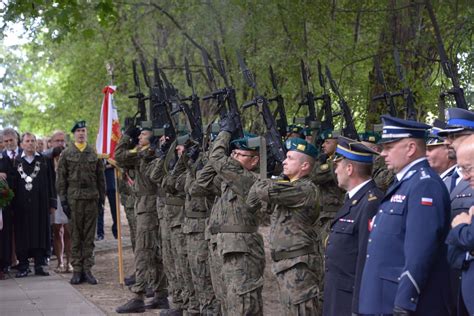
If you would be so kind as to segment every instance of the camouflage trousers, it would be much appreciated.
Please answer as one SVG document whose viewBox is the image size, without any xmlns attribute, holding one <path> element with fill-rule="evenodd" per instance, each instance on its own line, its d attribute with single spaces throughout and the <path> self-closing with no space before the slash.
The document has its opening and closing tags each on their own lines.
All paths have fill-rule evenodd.
<svg viewBox="0 0 474 316">
<path fill-rule="evenodd" d="M 137 229 L 136 234 L 135 263 L 135 269 L 136 283 L 132 286 L 131 291 L 138 294 L 145 293 L 147 287 L 151 287 L 155 292 L 155 296 L 160 297 L 168 297 L 167 286 L 167 281 L 163 269 L 163 262 L 161 256 L 159 235 L 160 237 L 160 232 L 158 218 L 156 211 L 156 200 L 154 196 L 147 195 L 138 197 L 135 203 Z"/>
<path fill-rule="evenodd" d="M 205 240 L 204 232 L 194 232 L 192 233 L 186 234 L 186 242 L 189 266 L 190 266 L 192 279 L 196 295 L 199 302 L 201 315 L 211 316 L 220 315 L 220 305 L 213 290 L 209 264 L 209 244 L 207 240 Z"/>
<path fill-rule="evenodd" d="M 323 296 L 324 278 L 324 260 L 326 245 L 329 235 L 331 222 L 340 207 L 338 206 L 324 206 L 325 210 L 320 216 L 317 221 L 316 229 L 318 236 L 318 242 L 316 247 L 317 251 L 318 260 L 320 260 L 319 275 L 318 282 L 321 296 L 320 294 L 321 301 Z M 322 300 L 321 303 L 322 306 Z"/>
<path fill-rule="evenodd" d="M 164 269 L 168 282 L 168 290 L 171 294 L 173 302 L 175 308 L 182 308 L 183 303 L 181 295 L 181 291 L 180 284 L 182 284 L 178 278 L 175 269 L 175 259 L 173 255 L 171 241 L 171 231 L 169 226 L 169 222 L 164 218 L 160 219 L 161 238 L 162 252 L 163 262 L 165 270 Z"/>
<path fill-rule="evenodd" d="M 190 313 L 200 313 L 199 305 L 194 288 L 190 267 L 187 255 L 186 240 L 186 235 L 182 231 L 181 226 L 171 227 L 171 240 L 172 252 L 174 260 L 175 270 L 179 280 L 183 283 L 180 284 L 181 292 L 181 296 L 183 303 L 182 307 Z"/>
<path fill-rule="evenodd" d="M 217 242 L 209 241 L 209 262 L 210 272 L 212 283 L 213 289 L 217 299 L 220 303 L 222 315 L 227 315 L 226 296 L 226 292 L 227 290 L 224 281 L 222 273 L 223 265 L 223 257 L 219 250 L 217 246 Z"/>
<path fill-rule="evenodd" d="M 129 227 L 130 233 L 130 237 L 133 251 L 135 251 L 136 235 L 136 218 L 134 208 L 126 207 L 125 208 L 125 212 Z"/>
<path fill-rule="evenodd" d="M 71 217 L 69 226 L 71 235 L 71 264 L 73 267 L 74 272 L 83 272 L 90 271 L 94 263 L 94 253 L 95 243 L 94 245 L 96 227 L 99 207 L 98 206 L 98 199 L 84 199 L 78 200 L 70 198 L 69 203 L 71 210 Z"/>
<path fill-rule="evenodd" d="M 282 307 L 281 315 L 288 316 L 301 316 L 312 315 L 317 316 L 322 314 L 322 305 L 320 301 L 320 293 L 319 289 L 320 275 L 320 260 L 318 255 L 306 255 L 303 260 L 296 258 L 283 260 L 273 264 L 273 269 L 277 277 L 280 293 L 280 300 Z M 285 269 L 277 266 L 281 264 L 292 267 Z"/>
<path fill-rule="evenodd" d="M 262 235 L 257 234 L 244 234 L 249 236 L 246 239 L 248 248 L 248 252 L 227 252 L 223 254 L 223 262 L 222 271 L 223 283 L 226 289 L 225 291 L 226 295 L 225 299 L 226 311 L 225 315 L 237 316 L 240 315 L 263 315 L 263 301 L 262 297 L 263 281 L 263 277 L 265 265 L 265 258 Z M 218 248 L 224 249 L 221 245 L 218 238 Z"/>
</svg>

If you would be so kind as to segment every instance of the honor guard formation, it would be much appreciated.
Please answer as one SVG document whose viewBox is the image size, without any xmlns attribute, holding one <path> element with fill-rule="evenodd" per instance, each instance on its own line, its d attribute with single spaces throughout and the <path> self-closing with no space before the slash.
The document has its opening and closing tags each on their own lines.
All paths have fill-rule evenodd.
<svg viewBox="0 0 474 316">
<path fill-rule="evenodd" d="M 103 209 L 106 196 L 115 212 L 115 191 L 119 191 L 130 229 L 134 260 L 134 273 L 124 279 L 131 293 L 128 301 L 116 307 L 116 313 L 139 313 L 158 308 L 162 315 L 263 315 L 265 302 L 262 297 L 267 263 L 278 284 L 279 315 L 397 315 L 474 315 L 474 213 L 474 114 L 463 100 L 462 90 L 456 90 L 456 106 L 446 109 L 445 121 L 436 119 L 431 125 L 418 121 L 409 92 L 404 91 L 405 112 L 380 115 L 380 126 L 361 133 L 328 68 L 322 78 L 329 81 L 333 93 L 339 98 L 340 118 L 334 123 L 330 99 L 323 96 L 321 111 L 316 111 L 315 96 L 308 92 L 300 105 L 309 115 L 288 124 L 281 95 L 271 99 L 260 94 L 253 75 L 239 54 L 237 58 L 246 82 L 253 91 L 252 99 L 241 104 L 228 80 L 223 61 L 216 55 L 217 67 L 225 85 L 217 87 L 207 53 L 203 49 L 203 62 L 210 84 L 216 88 L 201 99 L 195 93 L 189 66 L 185 59 L 186 80 L 194 93 L 184 98 L 167 79 L 163 70 L 154 63 L 154 80 L 148 97 L 138 90 L 138 113 L 125 120 L 125 126 L 114 152 L 115 158 L 106 163 L 88 142 L 86 121 L 79 121 L 71 128 L 72 140 L 66 147 L 64 131 L 55 132 L 44 150 L 34 134 L 27 132 L 21 135 L 7 127 L 2 133 L 4 149 L 0 157 L 0 197 L 2 212 L 0 231 L 0 278 L 50 275 L 46 267 L 53 248 L 58 261 L 55 273 L 72 273 L 70 284 L 99 284 L 94 275 L 94 241 L 103 239 Z M 258 128 L 246 129 L 239 114 L 255 106 L 264 124 Z M 215 106 L 205 125 L 200 105 L 204 103 Z M 261 234 L 263 226 L 270 226 L 268 240 Z M 308 85 L 306 69 L 302 62 L 303 84 Z M 277 92 L 274 72 L 270 69 L 273 86 Z M 138 72 L 133 64 L 135 82 L 138 86 Z M 113 234 L 117 237 L 117 224 L 114 216 Z M 113 169 L 118 168 L 118 178 L 114 179 Z M 270 259 L 266 262 L 266 249 Z"/>
</svg>

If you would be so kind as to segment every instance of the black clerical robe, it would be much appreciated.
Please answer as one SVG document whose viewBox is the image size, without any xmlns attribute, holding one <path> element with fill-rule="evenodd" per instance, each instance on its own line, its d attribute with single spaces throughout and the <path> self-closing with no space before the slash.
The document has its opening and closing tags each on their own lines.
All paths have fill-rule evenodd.
<svg viewBox="0 0 474 316">
<path fill-rule="evenodd" d="M 45 157 L 40 154 L 36 154 L 34 160 L 30 163 L 23 157 L 18 157 L 16 163 L 16 172 L 14 190 L 15 194 L 14 203 L 14 231 L 17 255 L 28 253 L 30 257 L 32 250 L 40 250 L 49 251 L 51 243 L 50 224 L 50 208 L 57 208 L 57 203 L 56 193 L 52 175 L 53 171 L 53 165 L 51 159 Z M 28 177 L 32 178 L 30 191 L 27 187 Z M 39 171 L 35 174 L 35 166 L 39 166 Z M 21 171 L 22 167 L 23 173 Z"/>
</svg>

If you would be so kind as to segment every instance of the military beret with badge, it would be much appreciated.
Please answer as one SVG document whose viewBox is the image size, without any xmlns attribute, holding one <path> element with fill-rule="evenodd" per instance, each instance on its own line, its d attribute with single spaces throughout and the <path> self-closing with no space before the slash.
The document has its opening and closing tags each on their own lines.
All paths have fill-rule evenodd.
<svg viewBox="0 0 474 316">
<path fill-rule="evenodd" d="M 302 153 L 316 159 L 319 153 L 316 147 L 310 143 L 303 139 L 297 138 L 290 138 L 286 140 L 285 145 L 287 150 L 290 151 L 294 151 Z"/>
<path fill-rule="evenodd" d="M 259 144 L 257 143 L 253 144 L 253 143 L 249 145 L 249 139 L 257 137 L 257 135 L 251 133 L 245 132 L 244 133 L 244 137 L 233 140 L 230 142 L 231 148 L 232 149 L 237 149 L 249 151 L 255 151 L 259 150 Z"/>
<path fill-rule="evenodd" d="M 85 120 L 83 120 L 79 121 L 75 122 L 75 123 L 72 128 L 71 131 L 73 133 L 78 129 L 82 128 L 86 128 L 87 127 L 86 122 Z"/>
</svg>

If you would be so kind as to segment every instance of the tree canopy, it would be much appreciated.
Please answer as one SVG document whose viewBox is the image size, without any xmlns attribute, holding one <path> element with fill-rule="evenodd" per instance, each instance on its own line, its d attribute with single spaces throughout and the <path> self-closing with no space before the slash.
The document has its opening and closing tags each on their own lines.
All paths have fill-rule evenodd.
<svg viewBox="0 0 474 316">
<path fill-rule="evenodd" d="M 127 97 L 135 92 L 131 66 L 132 60 L 144 60 L 150 69 L 154 57 L 175 86 L 185 95 L 191 93 L 184 76 L 184 58 L 188 57 L 199 95 L 203 96 L 210 91 L 201 58 L 201 47 L 213 55 L 213 40 L 219 43 L 232 81 L 241 104 L 248 100 L 252 93 L 244 82 L 236 60 L 235 50 L 240 51 L 255 75 L 261 92 L 272 95 L 267 66 L 272 65 L 285 101 L 289 120 L 294 114 L 301 96 L 300 59 L 304 60 L 309 70 L 310 87 L 315 94 L 321 94 L 317 73 L 317 59 L 329 67 L 356 119 L 356 125 L 360 131 L 379 121 L 379 115 L 388 112 L 385 103 L 371 101 L 372 97 L 385 91 L 375 67 L 378 62 L 384 74 L 386 89 L 396 92 L 408 86 L 414 91 L 419 120 L 425 120 L 438 115 L 440 93 L 451 88 L 452 84 L 442 71 L 434 28 L 426 6 L 432 5 L 447 54 L 457 67 L 459 79 L 469 105 L 473 104 L 474 26 L 474 5 L 472 1 L 450 0 L 417 1 L 411 0 L 368 0 L 296 1 L 284 0 L 268 1 L 205 0 L 201 1 L 121 0 L 26 0 L 7 2 L 0 10 L 4 34 L 13 22 L 24 25 L 29 42 L 18 47 L 1 45 L 0 56 L 4 70 L 0 72 L 0 89 L 2 125 L 44 134 L 58 128 L 69 130 L 74 120 L 87 119 L 93 136 L 97 132 L 103 87 L 112 82 L 118 87 L 115 98 L 120 118 L 131 115 L 136 111 L 136 101 Z M 394 50 L 400 54 L 400 67 L 405 75 L 405 82 L 397 75 Z M 255 113 L 245 112 L 246 124 L 251 125 Z M 108 75 L 105 65 L 113 64 L 113 76 Z M 398 111 L 403 111 L 402 102 L 397 100 Z M 448 106 L 453 106 L 454 101 L 447 97 Z M 333 98 L 337 110 L 337 98 Z"/>
</svg>

